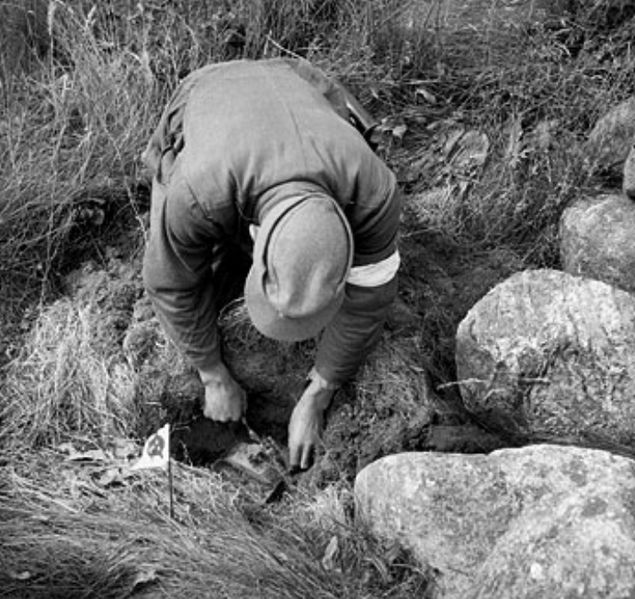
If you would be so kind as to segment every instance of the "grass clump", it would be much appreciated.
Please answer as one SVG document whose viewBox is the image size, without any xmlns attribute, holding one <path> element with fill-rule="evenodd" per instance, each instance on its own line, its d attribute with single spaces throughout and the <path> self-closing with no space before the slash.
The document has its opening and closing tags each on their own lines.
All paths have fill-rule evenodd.
<svg viewBox="0 0 635 599">
<path fill-rule="evenodd" d="M 11 486 L 3 491 L 0 519 L 3 546 L 0 582 L 5 596 L 26 598 L 151 596 L 299 598 L 371 597 L 388 598 L 423 596 L 428 581 L 403 551 L 389 551 L 371 536 L 361 522 L 351 522 L 347 492 L 331 490 L 326 496 L 288 500 L 275 509 L 265 508 L 256 494 L 239 493 L 218 475 L 177 466 L 174 473 L 175 519 L 168 518 L 165 479 L 160 473 L 122 474 L 111 489 L 101 486 L 94 474 L 101 467 L 117 468 L 117 463 L 73 465 L 57 456 L 47 456 L 46 462 L 31 455 L 13 458 L 11 465 L 3 465 L 3 480 L 11 480 Z"/>
<path fill-rule="evenodd" d="M 123 362 L 105 359 L 95 346 L 95 329 L 99 316 L 86 307 L 78 307 L 68 300 L 59 300 L 43 311 L 25 342 L 23 353 L 12 363 L 20 369 L 9 368 L 6 375 L 4 406 L 0 416 L 2 438 L 8 437 L 14 445 L 36 446 L 58 444 L 66 435 L 81 433 L 98 439 L 106 435 L 131 433 L 137 418 L 135 373 Z"/>
<path fill-rule="evenodd" d="M 16 305 L 16 312 L 7 313 L 8 319 L 19 320 L 19 304 L 25 300 L 46 299 L 57 287 L 59 270 L 66 267 L 73 233 L 92 224 L 85 220 L 84 204 L 96 201 L 103 203 L 125 200 L 134 203 L 133 189 L 139 177 L 138 160 L 140 149 L 149 132 L 148 123 L 156 108 L 152 100 L 152 85 L 137 61 L 125 52 L 107 53 L 88 30 L 88 24 L 70 9 L 63 7 L 56 11 L 54 21 L 58 52 L 74 57 L 74 68 L 53 60 L 42 65 L 36 76 L 24 78 L 2 88 L 4 113 L 0 125 L 0 164 L 3 174 L 0 178 L 0 293 L 9 307 Z"/>
</svg>

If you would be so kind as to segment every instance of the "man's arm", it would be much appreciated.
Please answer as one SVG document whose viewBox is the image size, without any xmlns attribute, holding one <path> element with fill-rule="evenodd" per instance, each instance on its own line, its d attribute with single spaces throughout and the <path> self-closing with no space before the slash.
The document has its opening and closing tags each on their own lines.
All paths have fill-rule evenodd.
<svg viewBox="0 0 635 599">
<path fill-rule="evenodd" d="M 347 284 L 345 299 L 341 309 L 325 331 L 321 340 L 315 364 L 315 371 L 335 389 L 353 377 L 370 352 L 375 348 L 380 338 L 389 309 L 395 299 L 397 291 L 397 277 L 393 276 L 391 280 L 379 286 L 373 287 L 363 287 Z"/>
<path fill-rule="evenodd" d="M 246 394 L 233 377 L 222 360 L 217 325 L 216 297 L 218 290 L 213 279 L 212 263 L 215 250 L 219 248 L 221 235 L 214 225 L 204 217 L 188 186 L 181 178 L 177 160 L 169 185 L 163 186 L 155 180 L 153 186 L 150 238 L 146 248 L 143 270 L 144 283 L 164 330 L 190 363 L 198 370 L 205 390 L 204 415 L 212 420 L 223 421 L 239 421 L 245 413 Z"/>
<path fill-rule="evenodd" d="M 220 350 L 216 323 L 217 318 L 211 265 L 218 236 L 212 223 L 205 218 L 177 168 L 173 173 L 169 184 L 163 186 L 155 180 L 153 185 L 150 235 L 145 252 L 143 270 L 144 283 L 164 330 L 190 363 L 199 370 L 212 368 L 220 362 Z"/>
<path fill-rule="evenodd" d="M 337 387 L 352 378 L 361 364 L 378 343 L 387 314 L 397 292 L 397 273 L 400 262 L 397 245 L 403 198 L 394 181 L 391 190 L 383 200 L 367 210 L 360 206 L 357 210 L 363 210 L 363 216 L 352 224 L 355 248 L 355 257 L 345 290 L 345 299 L 339 312 L 324 331 L 316 358 L 315 371 L 332 386 Z"/>
<path fill-rule="evenodd" d="M 355 239 L 356 249 L 361 252 L 357 259 L 362 262 L 352 269 L 345 291 L 345 300 L 337 315 L 324 331 L 319 347 L 314 367 L 309 375 L 309 381 L 292 415 L 289 428 L 290 463 L 292 470 L 309 468 L 312 463 L 322 430 L 324 415 L 337 388 L 353 376 L 361 364 L 378 343 L 388 311 L 397 293 L 397 270 L 399 266 L 399 255 L 397 249 L 397 235 L 401 210 L 401 196 L 396 187 L 388 198 L 367 221 L 366 226 Z"/>
<path fill-rule="evenodd" d="M 185 108 L 192 91 L 201 78 L 218 66 L 211 65 L 193 72 L 180 82 L 166 106 L 142 156 L 142 160 L 153 176 L 151 210 L 150 236 L 145 251 L 143 270 L 144 283 L 164 330 L 192 365 L 200 370 L 213 369 L 221 362 L 218 336 L 216 324 L 217 316 L 214 298 L 215 292 L 211 266 L 223 233 L 204 215 L 189 186 L 182 175 L 180 159 L 185 144 L 183 126 Z"/>
<path fill-rule="evenodd" d="M 345 301 L 339 313 L 326 330 L 320 344 L 315 366 L 309 375 L 308 383 L 292 415 L 289 427 L 290 465 L 292 470 L 309 468 L 313 462 L 315 450 L 320 438 L 324 421 L 324 415 L 331 402 L 333 395 L 340 385 L 354 375 L 361 363 L 378 342 L 388 310 L 396 294 L 397 286 L 397 279 L 394 275 L 388 283 L 375 287 L 362 287 L 347 285 Z"/>
</svg>

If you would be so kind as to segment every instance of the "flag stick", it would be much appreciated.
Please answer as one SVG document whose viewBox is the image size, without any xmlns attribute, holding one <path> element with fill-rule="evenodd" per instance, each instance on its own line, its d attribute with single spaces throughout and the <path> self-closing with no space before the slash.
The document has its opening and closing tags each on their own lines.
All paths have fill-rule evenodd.
<svg viewBox="0 0 635 599">
<path fill-rule="evenodd" d="M 169 504 L 170 518 L 174 520 L 174 509 L 173 490 L 172 467 L 172 460 L 170 456 L 168 456 L 168 477 L 169 499 Z"/>
</svg>

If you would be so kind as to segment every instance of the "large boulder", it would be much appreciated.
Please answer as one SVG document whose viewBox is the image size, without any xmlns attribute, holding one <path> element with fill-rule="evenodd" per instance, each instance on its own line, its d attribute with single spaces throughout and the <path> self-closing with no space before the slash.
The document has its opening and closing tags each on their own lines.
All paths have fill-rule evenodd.
<svg viewBox="0 0 635 599">
<path fill-rule="evenodd" d="M 381 459 L 360 472 L 355 481 L 355 493 L 361 513 L 378 535 L 400 543 L 411 550 L 424 567 L 436 572 L 437 597 L 448 599 L 525 599 L 566 597 L 582 599 L 615 599 L 635 596 L 635 519 L 631 513 L 635 494 L 635 461 L 598 450 L 543 445 L 496 451 L 488 456 L 428 453 L 398 454 Z"/>
<path fill-rule="evenodd" d="M 566 437 L 571 440 L 633 447 L 635 441 L 635 296 L 601 282 L 553 270 L 535 270 L 517 273 L 495 287 L 475 304 L 459 325 L 456 340 L 456 363 L 461 392 L 466 408 L 482 420 L 518 435 L 523 439 L 550 439 Z"/>
<path fill-rule="evenodd" d="M 629 154 L 635 134 L 635 97 L 630 97 L 612 108 L 597 121 L 590 133 L 586 144 L 585 151 L 589 161 L 589 167 L 592 171 L 601 173 L 620 179 L 623 175 L 624 164 Z"/>
<path fill-rule="evenodd" d="M 630 292 L 635 292 L 635 202 L 623 195 L 603 195 L 598 197 L 588 197 L 582 198 L 567 208 L 563 213 L 560 223 L 560 250 L 564 271 L 574 275 L 581 275 L 611 284 Z"/>
</svg>

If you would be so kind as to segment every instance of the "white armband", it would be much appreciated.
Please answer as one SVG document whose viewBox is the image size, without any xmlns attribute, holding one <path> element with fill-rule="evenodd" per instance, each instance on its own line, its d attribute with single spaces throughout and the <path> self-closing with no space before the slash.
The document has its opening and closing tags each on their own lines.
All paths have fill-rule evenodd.
<svg viewBox="0 0 635 599">
<path fill-rule="evenodd" d="M 400 266 L 400 256 L 397 249 L 395 252 L 385 259 L 376 263 L 362 266 L 352 267 L 347 278 L 347 283 L 363 287 L 377 287 L 386 284 L 394 278 Z"/>
</svg>

